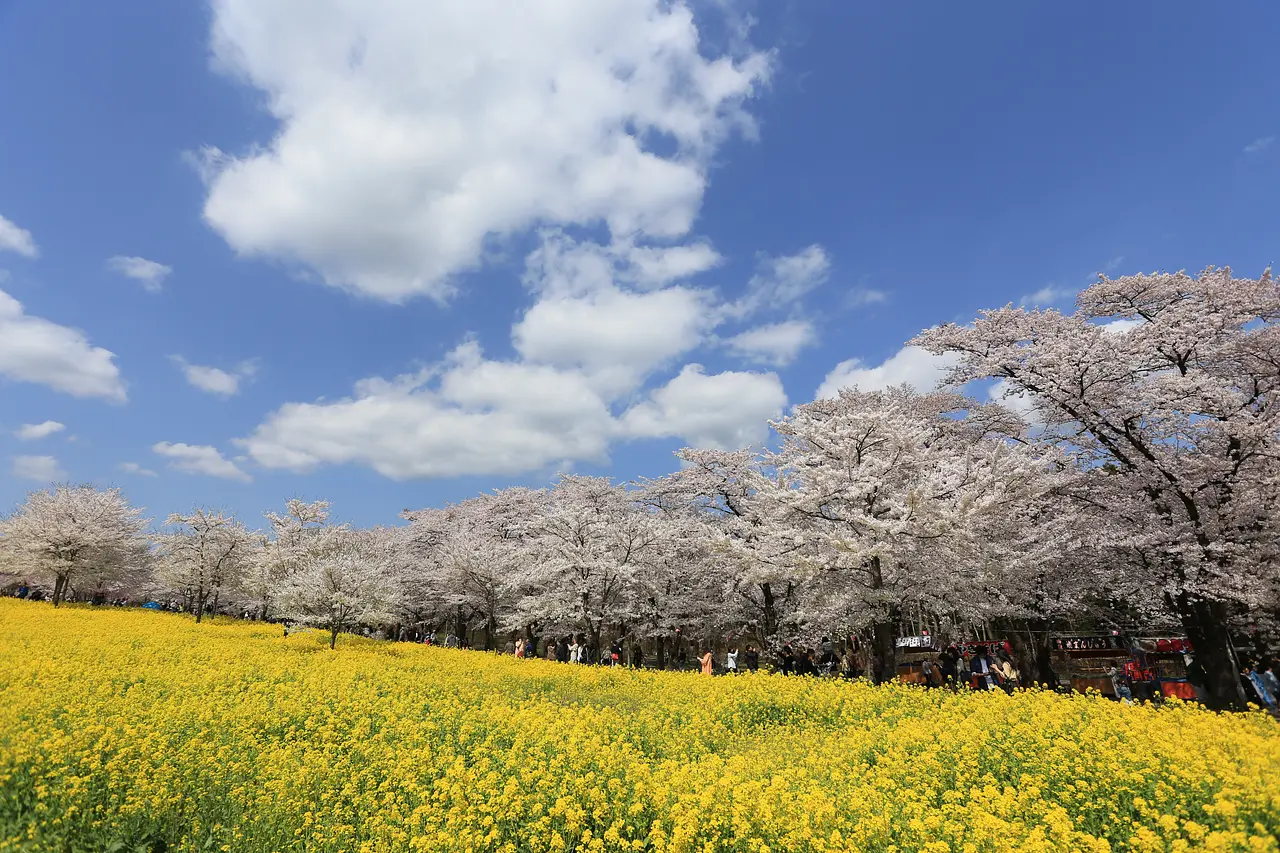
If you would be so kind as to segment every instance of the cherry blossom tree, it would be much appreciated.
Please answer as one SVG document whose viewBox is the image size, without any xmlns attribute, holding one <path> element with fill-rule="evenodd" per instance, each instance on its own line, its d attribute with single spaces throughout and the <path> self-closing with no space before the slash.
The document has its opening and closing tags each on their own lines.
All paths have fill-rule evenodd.
<svg viewBox="0 0 1280 853">
<path fill-rule="evenodd" d="M 322 553 L 332 544 L 339 529 L 329 524 L 330 504 L 324 500 L 309 502 L 294 498 L 287 501 L 284 514 L 268 512 L 264 514 L 269 524 L 269 532 L 254 553 L 255 559 L 246 567 L 241 580 L 241 588 L 252 604 L 259 619 L 267 619 L 271 614 L 277 593 L 283 583 L 309 559 Z"/>
<path fill-rule="evenodd" d="M 766 515 L 772 536 L 791 543 L 809 579 L 804 616 L 817 626 L 869 630 L 873 638 L 875 677 L 882 682 L 896 677 L 896 637 L 907 610 L 942 612 L 978 609 L 990 596 L 991 575 L 981 541 L 984 522 L 1027 496 L 1040 462 L 1005 437 L 1018 434 L 1018 422 L 1006 411 L 951 393 L 918 394 L 904 386 L 871 392 L 842 388 L 837 397 L 798 406 L 792 415 L 773 425 L 783 439 L 781 450 L 764 456 L 763 465 L 778 474 L 760 494 L 770 505 Z"/>
<path fill-rule="evenodd" d="M 550 626 L 575 628 L 588 635 L 591 647 L 599 651 L 605 625 L 614 624 L 624 627 L 638 618 L 636 573 L 642 562 L 659 558 L 663 530 L 652 514 L 641 511 L 629 490 L 604 478 L 564 475 L 553 488 L 538 496 L 539 510 L 531 516 L 528 532 L 533 549 L 524 573 L 524 593 L 517 609 L 517 618 Z"/>
<path fill-rule="evenodd" d="M 0 522 L 0 542 L 15 566 L 48 580 L 53 587 L 52 602 L 56 606 L 65 599 L 79 577 L 91 575 L 91 585 L 106 585 L 123 573 L 145 568 L 146 555 L 144 531 L 150 520 L 141 518 L 142 511 L 131 506 L 119 489 L 98 489 L 88 485 L 60 485 L 47 490 L 31 492 L 23 504 L 11 515 Z"/>
<path fill-rule="evenodd" d="M 441 509 L 429 509 L 403 514 L 411 523 L 405 534 L 405 545 L 416 568 L 415 596 L 435 600 L 455 622 L 454 630 L 460 634 L 472 617 L 478 617 L 484 630 L 486 649 L 492 648 L 500 625 L 508 622 L 514 610 L 523 563 L 528 559 L 530 547 L 523 539 L 531 507 L 528 489 L 508 489 L 496 494 L 484 495 Z"/>
<path fill-rule="evenodd" d="M 707 552 L 703 559 L 723 586 L 718 597 L 722 622 L 734 622 L 736 617 L 750 624 L 763 643 L 770 643 L 795 600 L 799 579 L 790 560 L 796 547 L 788 540 L 769 534 L 758 493 L 762 485 L 768 488 L 768 477 L 761 471 L 757 454 L 751 450 L 728 451 L 686 448 L 676 454 L 683 464 L 677 472 L 642 483 L 646 502 L 662 510 L 679 525 L 686 515 L 704 526 L 702 544 Z M 700 587 L 717 584 L 714 578 L 703 578 Z"/>
<path fill-rule="evenodd" d="M 1279 476 L 1280 408 L 1275 398 L 1280 372 L 1280 289 L 1268 270 L 1259 279 L 1235 278 L 1229 269 L 1209 268 L 1196 277 L 1182 272 L 1103 278 L 1080 294 L 1074 314 L 1006 308 L 984 312 L 969 326 L 948 324 L 925 331 L 911 343 L 959 360 L 949 377 L 954 384 L 993 378 L 1031 407 L 1042 424 L 1041 441 L 1059 445 L 1094 480 L 1085 496 L 1124 522 L 1124 542 L 1135 558 L 1125 566 L 1179 618 L 1209 678 L 1207 691 L 1214 707 L 1245 707 L 1229 620 L 1234 610 L 1259 606 L 1275 586 Z"/>
<path fill-rule="evenodd" d="M 281 610 L 287 617 L 304 624 L 317 626 L 330 632 L 330 649 L 335 649 L 338 634 L 355 626 L 394 622 L 402 594 L 402 584 L 393 569 L 395 564 L 393 531 L 376 528 L 372 530 L 344 530 L 332 547 L 306 558 L 300 567 L 283 582 L 279 597 Z"/>
<path fill-rule="evenodd" d="M 198 507 L 185 514 L 173 513 L 166 520 L 166 524 L 177 529 L 157 537 L 159 556 L 155 577 L 162 587 L 183 597 L 186 606 L 199 622 L 211 604 L 214 610 L 223 591 L 239 589 L 244 574 L 256 559 L 255 550 L 261 543 L 260 534 L 249 530 L 233 515 L 221 511 Z"/>
</svg>

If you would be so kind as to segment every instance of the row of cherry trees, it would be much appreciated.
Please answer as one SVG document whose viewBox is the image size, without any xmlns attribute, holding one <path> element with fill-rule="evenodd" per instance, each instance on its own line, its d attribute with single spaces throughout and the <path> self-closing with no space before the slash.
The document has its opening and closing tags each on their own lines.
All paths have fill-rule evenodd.
<svg viewBox="0 0 1280 853">
<path fill-rule="evenodd" d="M 200 510 L 167 518 L 165 533 L 145 537 L 146 523 L 118 492 L 71 486 L 34 494 L 0 529 L 8 569 L 49 578 L 55 603 L 71 589 L 157 589 L 177 595 L 195 616 L 231 603 L 260 617 L 280 616 L 325 626 L 332 636 L 357 623 L 423 623 L 463 634 L 477 626 L 490 644 L 501 634 L 583 634 L 597 650 L 613 635 L 647 639 L 662 657 L 677 628 L 704 638 L 744 632 L 767 644 L 828 633 L 865 636 L 878 679 L 896 672 L 896 639 L 908 624 L 958 631 L 962 625 L 996 622 L 1026 637 L 1037 673 L 1048 674 L 1050 630 L 1072 620 L 1108 619 L 1149 626 L 1181 624 L 1210 676 L 1207 693 L 1219 707 L 1243 706 L 1232 628 L 1276 609 L 1280 419 L 1274 401 L 1280 374 L 1280 290 L 1271 278 L 1235 279 L 1227 269 L 1200 274 L 1153 274 L 1101 280 L 1081 294 L 1075 314 L 1007 308 L 983 313 L 974 323 L 931 328 L 912 342 L 950 363 L 949 391 L 845 389 L 838 397 L 802 405 L 773 426 L 779 439 L 771 450 L 682 450 L 679 470 L 657 479 L 621 485 L 598 477 L 564 476 L 548 489 L 509 488 L 441 508 L 406 512 L 404 527 L 358 530 L 330 523 L 326 502 L 289 501 L 283 515 L 268 513 L 266 532 L 252 531 L 225 513 Z M 978 402 L 994 381 L 996 402 Z"/>
</svg>

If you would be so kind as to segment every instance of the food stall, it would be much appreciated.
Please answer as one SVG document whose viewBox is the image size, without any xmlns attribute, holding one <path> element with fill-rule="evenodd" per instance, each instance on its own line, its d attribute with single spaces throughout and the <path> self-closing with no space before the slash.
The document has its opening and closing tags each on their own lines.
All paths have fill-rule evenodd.
<svg viewBox="0 0 1280 853">
<path fill-rule="evenodd" d="M 1144 637 L 1133 640 L 1134 670 L 1145 676 L 1164 697 L 1175 696 L 1184 700 L 1193 700 L 1197 697 L 1194 687 L 1187 681 L 1186 658 L 1193 650 L 1188 639 L 1179 637 Z"/>
<path fill-rule="evenodd" d="M 1115 695 L 1109 672 L 1112 667 L 1122 672 L 1132 659 L 1129 648 L 1117 633 L 1110 635 L 1065 635 L 1052 637 L 1052 663 L 1062 683 L 1067 684 L 1074 690 L 1082 692 L 1092 689 L 1106 695 Z"/>
<path fill-rule="evenodd" d="M 1176 696 L 1183 699 L 1195 699 L 1195 690 L 1188 682 L 1184 655 L 1191 653 L 1191 645 L 1185 638 L 1167 637 L 1150 637 L 1128 638 L 1114 632 L 1112 635 L 1060 636 L 1052 638 L 1054 668 L 1065 683 L 1069 682 L 1073 689 L 1082 692 L 1091 688 L 1106 695 L 1115 695 L 1109 672 L 1113 666 L 1128 679 L 1134 699 L 1152 699 L 1161 696 Z"/>
</svg>

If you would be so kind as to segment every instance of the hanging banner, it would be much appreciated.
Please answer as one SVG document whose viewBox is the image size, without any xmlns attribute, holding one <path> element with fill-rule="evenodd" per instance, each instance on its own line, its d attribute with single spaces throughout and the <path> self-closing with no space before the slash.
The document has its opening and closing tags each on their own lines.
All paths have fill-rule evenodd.
<svg viewBox="0 0 1280 853">
<path fill-rule="evenodd" d="M 1125 648 L 1119 636 L 1090 636 L 1086 637 L 1055 637 L 1052 641 L 1054 649 L 1060 651 L 1124 650 Z"/>
</svg>

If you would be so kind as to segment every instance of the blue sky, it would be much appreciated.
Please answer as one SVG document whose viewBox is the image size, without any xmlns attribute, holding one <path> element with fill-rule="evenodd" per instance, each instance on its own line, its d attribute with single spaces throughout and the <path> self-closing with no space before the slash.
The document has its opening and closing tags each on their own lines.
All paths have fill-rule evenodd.
<svg viewBox="0 0 1280 853">
<path fill-rule="evenodd" d="M 729 446 L 763 440 L 765 419 L 842 383 L 932 382 L 937 366 L 901 345 L 921 328 L 1010 302 L 1065 307 L 1092 275 L 1227 264 L 1254 275 L 1275 259 L 1273 197 L 1280 178 L 1280 81 L 1270 65 L 1280 9 L 1265 3 L 935 4 L 704 1 L 687 8 L 653 0 L 458 0 L 454 2 L 223 0 L 216 2 L 0 0 L 0 292 L 0 506 L 13 506 L 50 476 L 119 487 L 156 517 L 200 503 L 234 509 L 252 523 L 289 496 L 328 497 L 340 519 L 390 524 L 402 508 L 433 505 L 508 484 L 546 484 L 558 469 L 632 478 L 671 470 L 672 450 L 689 443 Z"/>
</svg>

